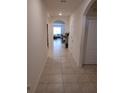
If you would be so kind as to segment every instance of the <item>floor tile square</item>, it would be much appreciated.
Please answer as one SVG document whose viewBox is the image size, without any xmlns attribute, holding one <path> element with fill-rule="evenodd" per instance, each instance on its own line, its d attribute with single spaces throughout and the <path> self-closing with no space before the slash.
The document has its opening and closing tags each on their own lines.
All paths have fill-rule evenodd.
<svg viewBox="0 0 124 93">
<path fill-rule="evenodd" d="M 48 84 L 39 84 L 37 88 L 35 93 L 46 93 L 47 85 Z"/>
<path fill-rule="evenodd" d="M 64 93 L 64 91 L 63 84 L 48 84 L 46 93 Z"/>
<path fill-rule="evenodd" d="M 69 83 L 77 83 L 78 79 L 77 75 L 69 74 L 63 74 L 63 80 L 64 84 Z"/>
<path fill-rule="evenodd" d="M 82 93 L 82 88 L 81 90 L 78 84 L 72 84 L 74 83 L 70 84 L 64 84 L 64 87 L 65 93 Z"/>
</svg>

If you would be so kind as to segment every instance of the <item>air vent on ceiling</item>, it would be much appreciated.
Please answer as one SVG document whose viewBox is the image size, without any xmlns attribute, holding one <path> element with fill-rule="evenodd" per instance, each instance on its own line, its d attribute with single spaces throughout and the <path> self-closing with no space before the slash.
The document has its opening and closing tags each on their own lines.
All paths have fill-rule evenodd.
<svg viewBox="0 0 124 93">
<path fill-rule="evenodd" d="M 68 1 L 64 0 L 60 0 L 61 3 L 66 3 Z"/>
</svg>

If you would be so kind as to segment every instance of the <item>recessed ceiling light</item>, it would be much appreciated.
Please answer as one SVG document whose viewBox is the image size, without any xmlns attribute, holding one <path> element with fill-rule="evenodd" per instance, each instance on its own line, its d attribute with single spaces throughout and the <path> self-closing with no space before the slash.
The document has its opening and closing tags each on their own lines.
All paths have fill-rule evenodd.
<svg viewBox="0 0 124 93">
<path fill-rule="evenodd" d="M 60 16 L 62 16 L 62 13 L 57 14 Z"/>
</svg>

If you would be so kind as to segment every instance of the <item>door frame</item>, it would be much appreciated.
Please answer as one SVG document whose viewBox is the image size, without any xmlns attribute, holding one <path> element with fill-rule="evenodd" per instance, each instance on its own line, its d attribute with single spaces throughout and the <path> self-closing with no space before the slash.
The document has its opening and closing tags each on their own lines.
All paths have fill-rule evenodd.
<svg viewBox="0 0 124 93">
<path fill-rule="evenodd" d="M 84 63 L 85 59 L 86 48 L 87 42 L 87 35 L 88 37 L 87 28 L 87 16 L 86 16 L 89 10 L 93 4 L 93 3 L 97 1 L 98 0 L 91 0 L 88 4 L 82 16 L 82 17 L 85 19 L 81 21 L 84 21 L 84 25 L 82 27 L 82 32 L 81 41 L 80 45 L 81 43 L 80 48 L 80 52 L 79 65 L 81 68 L 83 66 L 85 62 Z M 86 44 L 86 45 L 85 46 L 85 44 Z"/>
</svg>

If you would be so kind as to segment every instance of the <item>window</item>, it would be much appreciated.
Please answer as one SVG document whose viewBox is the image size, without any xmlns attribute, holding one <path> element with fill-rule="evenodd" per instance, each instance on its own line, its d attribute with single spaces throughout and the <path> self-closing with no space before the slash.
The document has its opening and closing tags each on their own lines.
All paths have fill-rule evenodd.
<svg viewBox="0 0 124 93">
<path fill-rule="evenodd" d="M 54 35 L 61 34 L 61 27 L 55 27 L 53 28 L 54 32 Z"/>
</svg>

